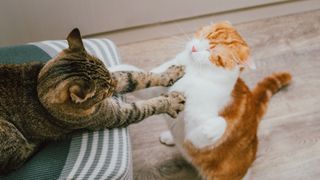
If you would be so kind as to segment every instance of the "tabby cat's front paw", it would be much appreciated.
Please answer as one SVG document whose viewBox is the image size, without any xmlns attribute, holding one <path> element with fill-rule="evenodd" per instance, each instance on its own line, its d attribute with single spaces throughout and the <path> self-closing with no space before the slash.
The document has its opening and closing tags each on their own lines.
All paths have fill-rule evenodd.
<svg viewBox="0 0 320 180">
<path fill-rule="evenodd" d="M 169 108 L 168 106 L 167 114 L 171 116 L 172 118 L 176 118 L 178 115 L 178 113 L 184 110 L 185 98 L 183 94 L 179 92 L 171 92 L 171 93 L 164 95 L 163 96 L 167 98 L 169 102 Z"/>
<path fill-rule="evenodd" d="M 161 85 L 167 87 L 172 85 L 185 74 L 185 66 L 181 66 L 171 65 L 166 71 L 162 73 L 162 77 L 164 77 L 162 82 Z"/>
</svg>

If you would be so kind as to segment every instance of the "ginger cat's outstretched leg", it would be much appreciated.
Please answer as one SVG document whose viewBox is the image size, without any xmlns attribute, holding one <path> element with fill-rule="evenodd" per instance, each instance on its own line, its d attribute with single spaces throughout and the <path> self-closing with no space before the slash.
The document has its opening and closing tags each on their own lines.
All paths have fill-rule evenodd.
<svg viewBox="0 0 320 180">
<path fill-rule="evenodd" d="M 173 137 L 170 131 L 165 131 L 161 133 L 159 139 L 161 143 L 167 146 L 174 146 L 175 144 Z"/>
</svg>

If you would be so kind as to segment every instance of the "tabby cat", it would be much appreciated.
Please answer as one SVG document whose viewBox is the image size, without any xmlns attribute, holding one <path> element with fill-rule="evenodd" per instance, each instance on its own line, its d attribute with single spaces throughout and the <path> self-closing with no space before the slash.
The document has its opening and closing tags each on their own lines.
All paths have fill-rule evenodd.
<svg viewBox="0 0 320 180">
<path fill-rule="evenodd" d="M 161 134 L 160 141 L 168 145 L 177 145 L 184 157 L 194 165 L 204 179 L 209 180 L 235 180 L 242 179 L 255 159 L 258 144 L 257 133 L 258 126 L 261 119 L 266 110 L 268 102 L 272 95 L 284 86 L 289 84 L 291 80 L 291 75 L 286 72 L 275 73 L 267 77 L 257 84 L 253 90 L 250 90 L 245 83 L 239 76 L 241 71 L 246 67 L 255 68 L 254 63 L 249 60 L 249 56 L 250 50 L 247 44 L 232 25 L 228 22 L 222 22 L 216 24 L 205 26 L 195 33 L 194 37 L 187 45 L 184 51 L 179 54 L 172 60 L 153 70 L 151 72 L 160 73 L 173 64 L 186 66 L 186 74 L 171 87 L 170 86 L 169 91 L 182 91 L 186 97 L 185 111 L 179 115 L 176 120 L 168 119 L 167 123 L 170 130 Z"/>
<path fill-rule="evenodd" d="M 67 37 L 69 47 L 45 64 L 39 63 L 0 65 L 0 173 L 5 174 L 20 167 L 24 162 L 34 154 L 45 141 L 60 139 L 73 132 L 80 129 L 91 130 L 98 130 L 108 128 L 125 127 L 132 123 L 136 123 L 152 115 L 166 113 L 174 118 L 184 107 L 184 95 L 174 92 L 147 100 L 128 103 L 121 101 L 118 95 L 153 86 L 169 86 L 184 75 L 184 66 L 172 66 L 160 74 L 137 72 L 116 72 L 110 73 L 100 60 L 86 52 L 78 29 L 74 29 Z"/>
</svg>

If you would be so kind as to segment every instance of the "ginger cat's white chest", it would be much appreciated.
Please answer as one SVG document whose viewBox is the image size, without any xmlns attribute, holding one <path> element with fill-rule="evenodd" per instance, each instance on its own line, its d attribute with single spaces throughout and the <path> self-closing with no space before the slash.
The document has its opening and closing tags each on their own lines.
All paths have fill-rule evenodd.
<svg viewBox="0 0 320 180">
<path fill-rule="evenodd" d="M 177 119 L 171 119 L 167 121 L 172 134 L 178 147 L 182 145 L 186 140 L 191 141 L 197 148 L 202 148 L 215 142 L 224 132 L 226 127 L 226 123 L 224 119 L 218 115 L 219 111 L 229 102 L 231 93 L 238 73 L 233 71 L 227 79 L 224 71 L 217 70 L 217 72 L 213 71 L 199 70 L 192 68 L 186 70 L 186 75 L 172 86 L 169 91 L 179 91 L 184 93 L 186 97 L 186 103 L 184 112 L 180 114 Z"/>
</svg>

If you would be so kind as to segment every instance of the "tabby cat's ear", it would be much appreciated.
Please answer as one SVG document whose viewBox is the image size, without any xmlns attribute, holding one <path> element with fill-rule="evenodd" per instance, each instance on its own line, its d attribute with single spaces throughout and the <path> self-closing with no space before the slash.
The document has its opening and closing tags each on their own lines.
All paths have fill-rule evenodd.
<svg viewBox="0 0 320 180">
<path fill-rule="evenodd" d="M 70 51 L 71 50 L 85 50 L 82 40 L 80 32 L 78 28 L 76 28 L 72 30 L 69 34 L 67 38 L 68 43 Z"/>
<path fill-rule="evenodd" d="M 94 96 L 95 94 L 95 86 L 93 82 L 82 80 L 75 80 L 74 84 L 69 87 L 69 91 L 71 100 L 75 103 L 81 103 Z"/>
</svg>

